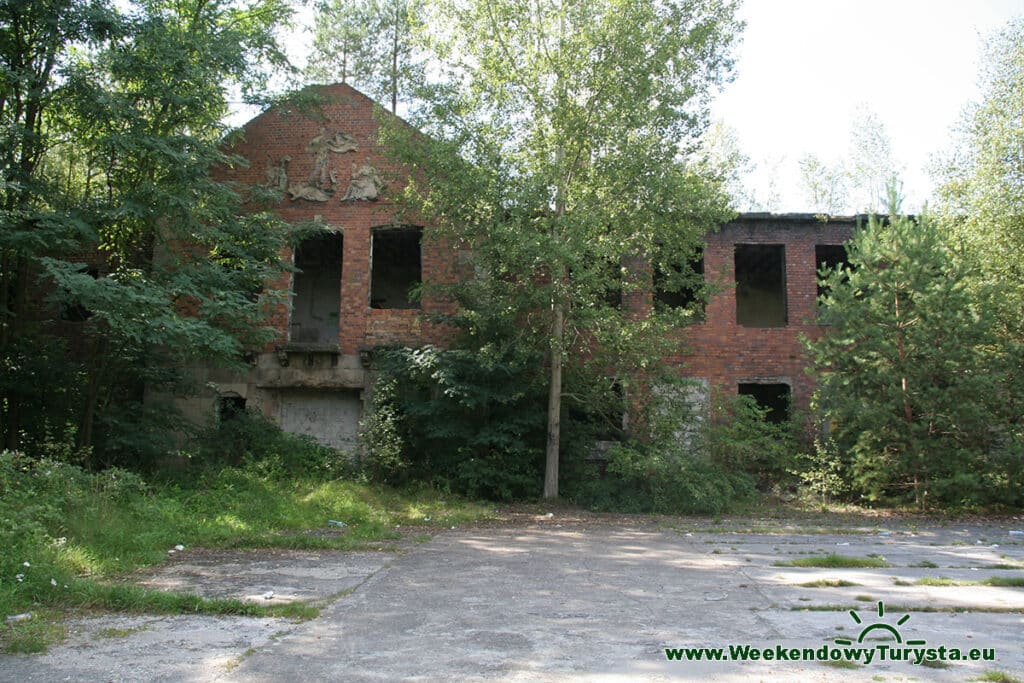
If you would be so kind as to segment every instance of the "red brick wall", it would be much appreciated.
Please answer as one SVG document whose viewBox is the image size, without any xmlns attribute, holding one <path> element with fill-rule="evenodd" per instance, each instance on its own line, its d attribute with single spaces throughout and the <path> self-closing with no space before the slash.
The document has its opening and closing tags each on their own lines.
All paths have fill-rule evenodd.
<svg viewBox="0 0 1024 683">
<path fill-rule="evenodd" d="M 341 308 L 338 343 L 343 354 L 357 354 L 360 346 L 398 343 L 412 345 L 443 342 L 447 336 L 446 330 L 415 320 L 415 310 L 371 310 L 369 306 L 371 234 L 373 227 L 392 224 L 398 208 L 386 198 L 398 188 L 389 186 L 378 201 L 341 202 L 353 169 L 369 163 L 386 178 L 396 169 L 385 158 L 376 142 L 378 128 L 373 101 L 346 85 L 322 87 L 324 102 L 313 116 L 283 107 L 274 108 L 253 119 L 243 128 L 241 140 L 234 145 L 232 151 L 248 160 L 249 167 L 226 170 L 221 175 L 222 179 L 251 184 L 267 184 L 267 169 L 287 156 L 291 159 L 287 169 L 290 182 L 305 182 L 314 167 L 314 155 L 307 151 L 307 144 L 324 125 L 329 132 L 341 131 L 353 136 L 358 144 L 357 151 L 329 155 L 331 167 L 337 171 L 338 180 L 336 194 L 325 202 L 284 199 L 277 210 L 282 219 L 295 223 L 319 217 L 323 222 L 343 232 L 343 254 L 341 288 Z M 423 244 L 422 275 L 425 281 L 437 281 L 446 274 L 452 251 L 443 244 L 425 240 Z M 288 339 L 288 305 L 282 304 L 273 311 L 270 324 L 278 331 L 278 340 L 270 344 L 266 351 Z M 437 311 L 444 305 L 428 296 L 421 304 L 424 311 Z M 286 273 L 272 285 L 288 290 L 290 275 Z M 293 256 L 290 249 L 282 253 L 283 259 L 290 262 Z"/>
<path fill-rule="evenodd" d="M 806 408 L 814 383 L 804 370 L 806 361 L 799 338 L 820 333 L 816 320 L 816 279 L 815 244 L 841 244 L 849 238 L 855 223 L 850 219 L 833 219 L 827 223 L 808 215 L 747 214 L 708 236 L 705 254 L 705 276 L 722 287 L 706 307 L 705 321 L 679 333 L 679 352 L 667 360 L 679 366 L 681 375 L 703 378 L 726 393 L 735 393 L 738 382 L 784 382 L 791 385 L 796 407 Z M 373 102 L 348 86 L 336 85 L 321 90 L 328 101 L 322 108 L 322 120 L 277 108 L 262 114 L 245 126 L 244 137 L 233 150 L 250 161 L 250 167 L 225 172 L 224 178 L 249 183 L 267 183 L 266 170 L 286 156 L 292 157 L 287 172 L 292 183 L 307 179 L 315 161 L 305 147 L 323 124 L 330 132 L 342 131 L 355 137 L 359 150 L 329 157 L 338 174 L 338 193 L 327 202 L 284 199 L 278 209 L 283 218 L 294 223 L 319 216 L 324 222 L 344 232 L 339 343 L 342 354 L 356 354 L 360 347 L 387 344 L 445 343 L 450 332 L 424 322 L 416 310 L 381 310 L 369 308 L 371 229 L 391 223 L 397 208 L 386 200 L 388 189 L 380 200 L 369 202 L 341 202 L 353 165 L 371 164 L 386 176 L 394 170 L 375 143 L 377 128 Z M 788 325 L 776 328 L 754 328 L 737 326 L 733 258 L 735 244 L 784 244 L 785 249 Z M 457 250 L 447 243 L 423 239 L 422 276 L 426 282 L 448 280 L 458 266 Z M 271 322 L 279 335 L 278 344 L 288 339 L 288 306 L 280 305 L 275 309 Z M 627 294 L 624 306 L 640 312 L 650 305 L 650 295 L 635 291 Z M 439 311 L 449 305 L 427 297 L 422 303 L 423 311 Z M 285 273 L 274 285 L 287 290 L 291 277 Z M 630 263 L 631 270 L 646 273 L 642 264 Z M 290 249 L 281 255 L 290 261 Z"/>
<path fill-rule="evenodd" d="M 780 216 L 748 214 L 723 227 L 719 232 L 708 236 L 705 254 L 705 276 L 710 281 L 717 282 L 720 288 L 707 304 L 704 322 L 687 329 L 680 339 L 680 353 L 669 360 L 680 365 L 682 375 L 704 378 L 724 393 L 735 394 L 740 382 L 782 382 L 790 384 L 795 407 L 802 410 L 807 407 L 814 385 L 813 378 L 805 372 L 807 361 L 800 340 L 802 336 L 813 337 L 820 334 L 816 310 L 817 284 L 815 246 L 821 244 L 842 244 L 850 238 L 855 225 L 852 219 L 833 219 L 827 223 L 808 215 Z M 734 284 L 734 247 L 738 244 L 782 244 L 785 248 L 785 275 L 787 290 L 787 326 L 764 329 L 736 325 L 736 300 Z"/>
</svg>

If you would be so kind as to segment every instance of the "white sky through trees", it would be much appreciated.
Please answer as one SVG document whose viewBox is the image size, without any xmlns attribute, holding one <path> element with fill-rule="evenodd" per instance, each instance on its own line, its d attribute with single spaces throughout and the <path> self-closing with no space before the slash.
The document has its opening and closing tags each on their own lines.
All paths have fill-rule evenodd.
<svg viewBox="0 0 1024 683">
<path fill-rule="evenodd" d="M 752 170 L 745 183 L 757 202 L 776 197 L 769 208 L 778 211 L 810 211 L 800 179 L 798 160 L 810 153 L 831 164 L 850 158 L 851 123 L 865 107 L 883 122 L 904 181 L 905 211 L 918 211 L 931 196 L 934 185 L 928 171 L 932 156 L 951 147 L 953 130 L 965 105 L 978 97 L 978 70 L 982 41 L 1013 17 L 1024 14 L 1023 0 L 744 0 L 738 14 L 746 23 L 736 55 L 736 77 L 713 102 L 712 115 L 735 131 L 742 152 L 750 158 Z M 311 40 L 311 7 L 298 7 L 298 28 L 285 39 L 287 51 L 298 66 L 303 66 Z M 232 117 L 231 124 L 242 124 L 256 112 L 247 108 Z"/>
<path fill-rule="evenodd" d="M 747 183 L 762 197 L 771 172 L 778 177 L 779 211 L 807 211 L 796 161 L 808 153 L 832 162 L 849 156 L 850 127 L 859 106 L 866 106 L 882 120 L 891 139 L 894 156 L 904 167 L 904 210 L 917 211 L 933 190 L 928 170 L 931 156 L 948 148 L 954 139 L 951 132 L 965 106 L 978 96 L 978 70 L 982 41 L 1016 15 L 1024 14 L 1022 0 L 745 0 L 738 14 L 747 23 L 737 55 L 736 78 L 713 103 L 714 116 L 735 130 L 741 149 L 757 165 Z"/>
</svg>

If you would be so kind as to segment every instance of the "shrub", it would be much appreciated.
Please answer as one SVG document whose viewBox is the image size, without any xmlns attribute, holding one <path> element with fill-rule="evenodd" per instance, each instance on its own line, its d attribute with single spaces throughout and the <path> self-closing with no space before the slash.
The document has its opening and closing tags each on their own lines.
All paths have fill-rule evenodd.
<svg viewBox="0 0 1024 683">
<path fill-rule="evenodd" d="M 714 419 L 703 431 L 703 447 L 711 461 L 727 470 L 747 473 L 755 479 L 759 489 L 788 488 L 793 482 L 791 473 L 794 467 L 799 446 L 798 430 L 799 418 L 794 417 L 787 421 L 776 423 L 767 419 L 768 410 L 759 406 L 752 396 L 741 395 L 715 401 Z"/>
<path fill-rule="evenodd" d="M 542 388 L 534 382 L 534 367 L 512 353 L 492 356 L 460 349 L 444 350 L 426 346 L 418 349 L 393 349 L 380 352 L 374 362 L 378 375 L 374 391 L 373 412 L 364 422 L 361 437 L 367 470 L 378 479 L 395 483 L 415 479 L 473 497 L 501 500 L 532 498 L 541 490 L 544 434 L 544 400 Z"/>
<path fill-rule="evenodd" d="M 309 436 L 283 432 L 280 427 L 255 411 L 244 410 L 202 431 L 192 445 L 190 454 L 200 466 L 218 468 L 224 465 L 244 465 L 265 476 L 275 477 L 292 476 L 339 476 L 350 474 L 355 467 L 353 456 L 318 443 Z"/>
</svg>

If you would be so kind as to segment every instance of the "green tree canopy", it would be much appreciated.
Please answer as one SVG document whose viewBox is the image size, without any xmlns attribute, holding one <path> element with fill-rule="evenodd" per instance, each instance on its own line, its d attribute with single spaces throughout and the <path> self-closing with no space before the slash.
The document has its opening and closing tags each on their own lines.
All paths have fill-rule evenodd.
<svg viewBox="0 0 1024 683">
<path fill-rule="evenodd" d="M 998 292 L 979 288 L 973 281 L 971 260 L 948 244 L 938 222 L 928 215 L 915 219 L 896 215 L 887 221 L 872 217 L 847 245 L 849 265 L 829 273 L 823 304 L 824 336 L 808 345 L 820 384 L 816 399 L 840 452 L 847 457 L 845 472 L 854 491 L 873 501 L 915 501 L 920 507 L 1020 502 L 1012 483 L 1020 472 L 1020 441 L 1007 406 L 1011 390 L 1008 359 L 999 346 L 992 303 Z"/>
<path fill-rule="evenodd" d="M 144 0 L 115 9 L 97 2 L 70 1 L 4 3 L 19 6 L 0 45 L 5 63 L 24 67 L 1 84 L 4 135 L 22 140 L 4 161 L 4 203 L 0 357 L 7 370 L 2 384 L 5 444 L 13 448 L 71 434 L 80 448 L 95 446 L 94 425 L 101 422 L 108 447 L 116 440 L 114 433 L 142 432 L 142 385 L 156 386 L 173 375 L 170 369 L 198 358 L 232 362 L 250 342 L 263 309 L 260 286 L 271 273 L 280 272 L 277 255 L 285 234 L 269 213 L 260 211 L 246 190 L 212 180 L 212 168 L 241 162 L 223 152 L 228 87 L 250 92 L 262 89 L 268 68 L 284 63 L 274 38 L 275 27 L 290 11 L 281 0 L 171 2 Z"/>
<path fill-rule="evenodd" d="M 400 159 L 415 169 L 406 194 L 416 211 L 457 243 L 471 247 L 476 276 L 463 300 L 469 318 L 503 314 L 516 319 L 521 341 L 546 349 L 549 402 L 545 496 L 557 496 L 563 364 L 567 359 L 635 373 L 652 360 L 650 339 L 666 336 L 653 319 L 638 319 L 624 303 L 650 280 L 646 263 L 688 264 L 704 234 L 729 216 L 728 201 L 719 184 L 698 174 L 686 161 L 705 125 L 709 98 L 731 71 L 730 49 L 741 26 L 734 18 L 734 4 L 725 0 L 601 1 L 547 0 L 539 3 L 440 1 L 427 5 L 421 38 L 437 58 L 439 80 L 423 92 L 425 104 L 413 119 L 423 137 L 394 126 L 391 139 Z"/>
</svg>

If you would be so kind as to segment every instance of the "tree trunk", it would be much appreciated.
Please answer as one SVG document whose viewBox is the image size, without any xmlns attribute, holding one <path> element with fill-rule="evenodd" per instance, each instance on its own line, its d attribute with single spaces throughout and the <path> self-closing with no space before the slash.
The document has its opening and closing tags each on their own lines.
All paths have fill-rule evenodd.
<svg viewBox="0 0 1024 683">
<path fill-rule="evenodd" d="M 564 313 L 561 303 L 555 303 L 553 307 L 553 317 L 551 335 L 551 350 L 546 452 L 546 465 L 543 498 L 548 499 L 558 498 L 560 435 L 560 417 L 562 374 L 562 342 L 564 335 Z"/>
<path fill-rule="evenodd" d="M 398 69 L 399 35 L 400 7 L 396 4 L 393 20 L 393 30 L 391 74 L 391 108 L 392 114 L 397 114 Z"/>
</svg>

